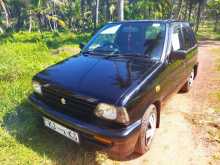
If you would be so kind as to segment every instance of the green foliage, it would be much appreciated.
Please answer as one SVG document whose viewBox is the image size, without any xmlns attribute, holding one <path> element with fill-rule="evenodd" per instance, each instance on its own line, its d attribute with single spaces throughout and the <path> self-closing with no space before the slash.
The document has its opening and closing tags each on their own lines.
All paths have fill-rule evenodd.
<svg viewBox="0 0 220 165">
<path fill-rule="evenodd" d="M 210 15 L 215 19 L 215 21 L 214 25 L 215 25 L 213 29 L 216 33 L 218 31 L 220 32 L 219 26 L 218 23 L 219 25 L 220 15 L 220 0 L 211 0 L 209 1 L 208 2 L 208 7 L 210 11 L 209 14 Z"/>
<path fill-rule="evenodd" d="M 132 3 L 126 8 L 125 13 L 127 19 L 166 19 L 170 17 L 171 15 L 171 10 L 172 6 L 171 5 L 168 1 L 160 0 L 155 0 L 157 1 L 151 0 L 147 1 L 143 0 L 139 0 Z"/>
<path fill-rule="evenodd" d="M 40 43 L 45 44 L 48 48 L 52 48 L 55 49 L 63 46 L 64 45 L 76 46 L 78 44 L 83 41 L 88 41 L 88 40 L 91 36 L 91 34 L 89 33 L 80 33 L 76 35 L 77 34 L 66 32 L 61 33 L 53 32 L 54 33 L 48 32 L 42 32 L 44 33 L 34 32 L 30 33 L 26 32 L 21 32 L 17 33 L 13 33 L 5 34 L 0 35 L 0 43 L 8 43 L 6 42 L 15 43 L 19 42 L 28 43 Z"/>
<path fill-rule="evenodd" d="M 208 7 L 213 10 L 214 10 L 214 12 L 220 13 L 220 0 L 212 0 L 208 1 Z"/>
<path fill-rule="evenodd" d="M 91 32 L 96 29 L 95 23 L 96 13 L 95 9 L 97 0 L 32 0 L 28 1 L 24 0 L 19 1 L 17 0 L 2 1 L 6 7 L 5 11 L 2 5 L 0 9 L 2 13 L 0 17 L 0 27 L 9 32 L 25 30 L 34 31 L 51 31 L 55 32 L 62 31 L 87 32 Z M 197 28 L 200 21 L 202 11 L 206 8 L 206 4 L 208 1 L 208 9 L 211 11 L 218 11 L 219 16 L 219 0 L 211 0 L 207 1 L 203 0 L 179 0 L 175 1 L 167 0 L 123 0 L 125 8 L 125 19 L 169 19 L 186 20 L 197 23 Z M 118 12 L 118 0 L 104 0 L 99 3 L 98 9 L 99 23 L 102 24 L 111 21 L 117 20 Z M 8 19 L 4 16 L 9 15 Z M 8 21 L 10 25 L 6 25 Z M 212 13 L 212 18 L 215 17 Z M 207 15 L 206 13 L 202 15 Z"/>
<path fill-rule="evenodd" d="M 217 32 L 213 31 L 214 27 L 214 23 L 212 22 L 204 22 L 200 27 L 198 32 L 197 33 L 197 38 L 200 40 L 220 40 L 220 32 Z"/>
<path fill-rule="evenodd" d="M 70 56 L 78 53 L 79 49 L 74 49 L 78 47 L 77 42 L 88 40 L 87 38 L 90 34 L 81 34 L 77 35 L 69 33 L 52 34 L 48 33 L 31 33 L 22 32 L 18 33 L 14 33 L 8 36 L 1 37 L 0 46 L 0 57 L 1 61 L 0 68 L 0 149 L 0 164 L 4 165 L 17 164 L 65 164 L 80 164 L 81 162 L 85 162 L 85 164 L 90 164 L 95 161 L 95 153 L 89 149 L 84 150 L 65 138 L 44 128 L 39 114 L 28 102 L 28 96 L 32 90 L 31 80 L 34 75 L 41 70 Z M 57 42 L 59 39 L 59 45 L 63 45 L 59 49 L 68 47 L 69 48 L 74 48 L 72 52 L 66 53 L 61 53 L 57 57 L 51 53 L 56 50 L 48 47 L 48 43 L 52 38 L 56 38 Z M 70 43 L 72 39 L 74 42 Z"/>
</svg>

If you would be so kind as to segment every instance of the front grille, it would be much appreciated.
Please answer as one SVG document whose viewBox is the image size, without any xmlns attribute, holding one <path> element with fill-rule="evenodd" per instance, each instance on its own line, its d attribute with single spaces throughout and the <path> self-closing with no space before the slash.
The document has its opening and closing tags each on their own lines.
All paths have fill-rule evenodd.
<svg viewBox="0 0 220 165">
<path fill-rule="evenodd" d="M 71 93 L 62 89 L 60 89 L 56 87 L 48 86 L 49 87 L 44 87 L 42 88 L 43 94 L 42 99 L 45 103 L 54 108 L 54 110 L 73 117 L 76 117 L 85 121 L 92 120 L 94 117 L 94 110 L 97 104 L 98 103 L 93 103 L 77 98 Z M 61 99 L 64 98 L 65 100 L 65 104 L 62 104 Z"/>
</svg>

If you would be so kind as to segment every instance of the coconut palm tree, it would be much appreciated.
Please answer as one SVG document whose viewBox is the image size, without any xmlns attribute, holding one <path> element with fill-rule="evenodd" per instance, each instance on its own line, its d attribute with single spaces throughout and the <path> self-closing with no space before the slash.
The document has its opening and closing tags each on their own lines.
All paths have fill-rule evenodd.
<svg viewBox="0 0 220 165">
<path fill-rule="evenodd" d="M 4 12 L 5 16 L 6 27 L 8 28 L 10 26 L 9 21 L 9 15 L 4 1 L 2 0 L 0 0 L 0 5 L 2 8 Z"/>
<path fill-rule="evenodd" d="M 118 21 L 123 21 L 124 19 L 124 0 L 118 0 Z"/>
</svg>

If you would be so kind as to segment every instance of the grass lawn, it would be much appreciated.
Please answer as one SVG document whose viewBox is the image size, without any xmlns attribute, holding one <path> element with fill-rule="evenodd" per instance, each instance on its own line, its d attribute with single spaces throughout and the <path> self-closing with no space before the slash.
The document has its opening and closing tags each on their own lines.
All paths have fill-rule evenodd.
<svg viewBox="0 0 220 165">
<path fill-rule="evenodd" d="M 44 68 L 78 52 L 79 52 L 78 42 L 88 40 L 90 34 L 74 35 L 70 33 L 53 34 L 49 33 L 27 33 L 23 32 L 5 36 L 0 36 L 0 57 L 1 61 L 0 66 L 0 165 L 17 164 L 66 164 L 91 164 L 95 163 L 98 156 L 94 150 L 89 148 L 79 146 L 64 137 L 45 128 L 42 123 L 40 115 L 28 102 L 27 98 L 32 90 L 31 80 L 33 75 Z"/>
</svg>

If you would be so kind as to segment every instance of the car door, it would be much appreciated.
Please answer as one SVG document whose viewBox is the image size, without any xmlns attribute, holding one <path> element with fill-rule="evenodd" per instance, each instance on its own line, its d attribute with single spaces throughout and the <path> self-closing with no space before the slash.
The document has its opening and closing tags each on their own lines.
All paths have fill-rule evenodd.
<svg viewBox="0 0 220 165">
<path fill-rule="evenodd" d="M 189 76 L 194 66 L 197 61 L 197 57 L 196 55 L 198 52 L 197 44 L 194 33 L 193 32 L 189 24 L 188 23 L 184 23 L 182 27 L 183 43 L 183 49 L 184 49 L 186 53 L 186 57 L 184 61 L 185 71 L 185 76 L 184 74 L 185 79 Z"/>
<path fill-rule="evenodd" d="M 163 70 L 159 76 L 161 81 L 160 83 L 161 85 L 161 97 L 162 101 L 164 99 L 178 89 L 177 88 L 177 87 L 183 84 L 182 79 L 182 78 L 184 75 L 184 71 L 185 67 L 184 60 L 172 60 L 170 59 L 170 55 L 172 51 L 182 50 L 183 48 L 183 40 L 182 36 L 181 23 L 172 23 L 170 26 L 169 44 L 171 48 L 172 49 L 167 51 L 167 56 L 164 65 Z"/>
<path fill-rule="evenodd" d="M 173 59 L 171 60 L 168 55 L 168 66 L 166 67 L 170 68 L 170 75 L 173 82 L 172 83 L 171 91 L 173 91 L 183 84 L 184 79 L 185 75 L 185 60 L 179 59 Z M 174 51 L 183 50 L 184 48 L 184 39 L 182 33 L 182 24 L 180 23 L 174 23 L 172 28 L 171 39 L 171 52 Z"/>
</svg>

